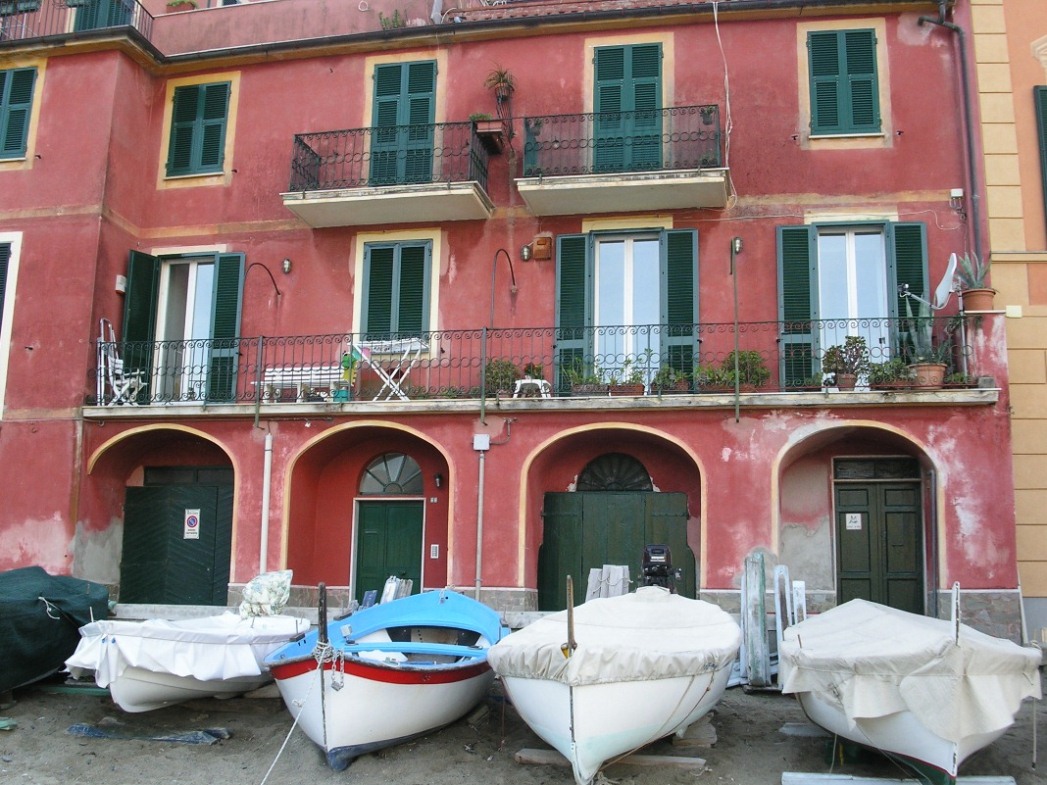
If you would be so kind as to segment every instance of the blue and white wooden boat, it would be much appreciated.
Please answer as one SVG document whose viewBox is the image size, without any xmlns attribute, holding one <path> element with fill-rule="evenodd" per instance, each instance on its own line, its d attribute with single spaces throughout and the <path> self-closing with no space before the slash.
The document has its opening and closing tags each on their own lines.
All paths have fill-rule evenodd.
<svg viewBox="0 0 1047 785">
<path fill-rule="evenodd" d="M 484 697 L 494 677 L 487 661 L 488 648 L 505 634 L 498 614 L 484 604 L 447 589 L 404 597 L 364 609 L 328 624 L 322 590 L 319 628 L 271 653 L 266 660 L 287 708 L 309 738 L 320 746 L 333 770 L 343 770 L 359 755 L 410 740 L 449 724 L 465 715 Z"/>
</svg>

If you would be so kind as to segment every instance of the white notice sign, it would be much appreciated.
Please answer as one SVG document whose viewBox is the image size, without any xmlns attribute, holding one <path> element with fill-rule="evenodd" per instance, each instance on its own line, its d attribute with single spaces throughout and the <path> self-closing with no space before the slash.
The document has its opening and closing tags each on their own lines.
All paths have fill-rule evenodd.
<svg viewBox="0 0 1047 785">
<path fill-rule="evenodd" d="M 862 513 L 847 513 L 845 518 L 846 526 L 846 530 L 862 530 Z"/>
<path fill-rule="evenodd" d="M 199 540 L 200 513 L 200 509 L 185 509 L 183 539 L 188 540 L 192 539 Z"/>
</svg>

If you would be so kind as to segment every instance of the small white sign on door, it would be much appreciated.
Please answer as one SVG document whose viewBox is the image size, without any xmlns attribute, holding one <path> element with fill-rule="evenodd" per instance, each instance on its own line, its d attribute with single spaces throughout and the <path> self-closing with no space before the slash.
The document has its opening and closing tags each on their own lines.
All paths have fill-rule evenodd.
<svg viewBox="0 0 1047 785">
<path fill-rule="evenodd" d="M 200 509 L 185 509 L 184 520 L 183 539 L 188 540 L 198 540 L 200 536 L 199 525 L 200 527 Z"/>
<path fill-rule="evenodd" d="M 862 530 L 863 526 L 862 521 L 862 513 L 847 513 L 845 519 L 846 530 Z"/>
</svg>

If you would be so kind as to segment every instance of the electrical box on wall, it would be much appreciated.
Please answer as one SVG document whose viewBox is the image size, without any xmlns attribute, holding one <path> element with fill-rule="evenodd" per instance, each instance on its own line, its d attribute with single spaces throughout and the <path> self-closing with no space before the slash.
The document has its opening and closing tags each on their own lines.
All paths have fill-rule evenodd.
<svg viewBox="0 0 1047 785">
<path fill-rule="evenodd" d="M 551 235 L 539 235 L 534 238 L 532 245 L 533 247 L 533 259 L 537 261 L 544 261 L 551 260 L 553 256 L 553 239 Z"/>
<path fill-rule="evenodd" d="M 126 276 L 122 275 L 116 275 L 114 284 L 114 288 L 116 292 L 122 294 L 126 293 L 127 287 L 127 280 Z"/>
</svg>

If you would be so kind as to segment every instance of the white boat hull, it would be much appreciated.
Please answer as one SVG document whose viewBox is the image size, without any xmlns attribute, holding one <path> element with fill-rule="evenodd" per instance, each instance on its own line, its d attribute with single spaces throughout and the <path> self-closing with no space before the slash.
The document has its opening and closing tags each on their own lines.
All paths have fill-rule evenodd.
<svg viewBox="0 0 1047 785">
<path fill-rule="evenodd" d="M 831 700 L 811 692 L 797 693 L 797 698 L 809 719 L 829 732 L 858 744 L 878 750 L 888 756 L 900 757 L 911 766 L 915 766 L 938 782 L 954 782 L 960 765 L 967 757 L 992 743 L 1006 732 L 1006 727 L 994 732 L 970 735 L 956 742 L 944 739 L 932 733 L 910 711 L 902 711 L 883 716 L 850 720 L 841 707 Z"/>
<path fill-rule="evenodd" d="M 345 659 L 345 664 L 328 662 L 323 670 L 311 661 L 272 666 L 278 688 L 287 707 L 307 736 L 322 749 L 331 768 L 342 771 L 359 755 L 406 741 L 447 725 L 459 719 L 480 702 L 488 690 L 494 675 L 485 661 L 468 663 L 460 667 L 437 669 L 411 670 Z"/>
<path fill-rule="evenodd" d="M 127 713 L 140 713 L 199 698 L 230 697 L 257 689 L 273 679 L 263 661 L 266 656 L 309 628 L 307 619 L 280 615 L 244 619 L 228 614 L 176 621 L 152 620 L 141 622 L 106 620 L 89 624 L 81 628 L 81 641 L 73 655 L 65 661 L 68 669 L 75 677 L 92 671 L 97 685 L 108 688 L 114 702 Z"/>
<path fill-rule="evenodd" d="M 603 765 L 673 733 L 683 733 L 687 727 L 710 711 L 723 695 L 731 670 L 729 663 L 717 670 L 691 676 L 570 686 L 560 681 L 504 676 L 503 682 L 515 708 L 536 734 L 570 761 L 577 785 L 588 785 Z"/>
</svg>

